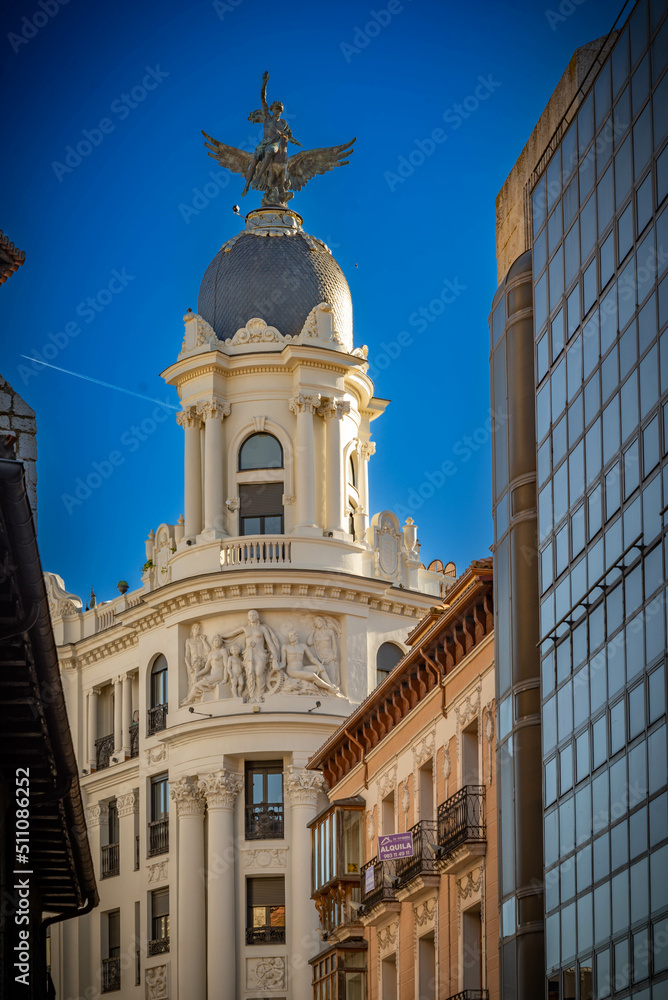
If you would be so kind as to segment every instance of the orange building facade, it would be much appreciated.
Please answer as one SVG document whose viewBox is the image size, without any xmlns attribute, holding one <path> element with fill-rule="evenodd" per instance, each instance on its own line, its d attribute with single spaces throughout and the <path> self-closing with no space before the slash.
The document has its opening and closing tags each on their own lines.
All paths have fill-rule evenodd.
<svg viewBox="0 0 668 1000">
<path fill-rule="evenodd" d="M 312 895 L 320 916 L 323 948 L 313 961 L 313 1000 L 495 1000 L 499 997 L 494 673 L 493 590 L 492 559 L 474 562 L 448 593 L 447 602 L 434 608 L 407 637 L 408 652 L 309 762 L 309 768 L 321 770 L 329 786 L 330 806 L 311 822 Z M 388 834 L 412 833 L 412 856 L 381 860 Z"/>
</svg>

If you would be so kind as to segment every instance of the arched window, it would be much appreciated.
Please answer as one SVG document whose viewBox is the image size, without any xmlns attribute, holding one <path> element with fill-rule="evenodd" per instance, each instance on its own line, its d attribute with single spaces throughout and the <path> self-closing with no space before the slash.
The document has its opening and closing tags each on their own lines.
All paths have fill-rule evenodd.
<svg viewBox="0 0 668 1000">
<path fill-rule="evenodd" d="M 166 720 L 168 697 L 168 665 L 164 654 L 159 654 L 156 658 L 151 669 L 150 684 L 150 706 L 148 714 L 148 736 L 166 728 Z"/>
<path fill-rule="evenodd" d="M 404 651 L 395 643 L 387 641 L 381 644 L 377 651 L 376 659 L 377 675 L 377 684 L 381 683 L 389 673 L 404 656 Z"/>
<path fill-rule="evenodd" d="M 266 469 L 277 469 L 283 467 L 283 451 L 280 443 L 273 435 L 263 432 L 253 434 L 244 441 L 239 452 L 239 471 L 244 471 Z"/>
<path fill-rule="evenodd" d="M 349 458 L 348 467 L 348 484 L 357 489 L 356 476 L 356 472 L 354 460 L 352 454 Z"/>
</svg>

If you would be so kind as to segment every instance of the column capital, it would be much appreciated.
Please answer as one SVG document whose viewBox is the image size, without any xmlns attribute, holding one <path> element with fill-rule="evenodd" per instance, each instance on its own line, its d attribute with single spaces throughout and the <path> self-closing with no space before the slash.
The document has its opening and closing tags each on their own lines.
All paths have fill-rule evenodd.
<svg viewBox="0 0 668 1000">
<path fill-rule="evenodd" d="M 177 814 L 179 817 L 190 815 L 203 815 L 205 807 L 205 800 L 202 793 L 193 779 L 186 777 L 182 777 L 172 784 L 170 790 L 170 796 L 174 801 L 176 805 Z"/>
<path fill-rule="evenodd" d="M 351 405 L 349 401 L 330 397 L 323 397 L 321 404 L 317 410 L 318 415 L 326 419 L 330 417 L 341 418 L 350 413 Z"/>
<path fill-rule="evenodd" d="M 108 822 L 109 808 L 107 802 L 98 802 L 87 809 L 86 814 L 87 825 L 91 828 L 98 827 L 107 822 Z"/>
<path fill-rule="evenodd" d="M 317 805 L 318 794 L 325 791 L 326 785 L 325 779 L 320 772 L 290 766 L 287 773 L 285 783 L 287 793 L 293 805 L 308 805 L 313 806 Z"/>
<path fill-rule="evenodd" d="M 118 817 L 122 817 L 134 814 L 138 812 L 138 797 L 133 790 L 131 792 L 119 795 L 117 798 Z"/>
<path fill-rule="evenodd" d="M 99 696 L 101 693 L 102 688 L 94 686 L 89 689 L 88 694 L 91 695 Z"/>
<path fill-rule="evenodd" d="M 208 809 L 233 808 L 237 796 L 243 786 L 243 778 L 239 775 L 225 769 L 221 769 L 199 777 L 198 788 L 205 797 Z"/>
<path fill-rule="evenodd" d="M 359 454 L 364 461 L 368 461 L 372 455 L 374 455 L 376 451 L 376 442 L 360 442 L 358 446 Z"/>
<path fill-rule="evenodd" d="M 231 413 L 231 404 L 215 396 L 210 399 L 202 402 L 197 405 L 197 412 L 205 423 L 208 419 L 223 419 Z"/>
<path fill-rule="evenodd" d="M 179 425 L 185 428 L 196 427 L 201 426 L 202 419 L 198 407 L 194 406 L 187 406 L 176 414 L 176 420 Z"/>
<path fill-rule="evenodd" d="M 289 402 L 289 408 L 293 413 L 297 414 L 301 412 L 308 412 L 312 414 L 317 410 L 321 403 L 321 397 L 319 393 L 310 393 L 299 390 L 294 393 Z"/>
</svg>

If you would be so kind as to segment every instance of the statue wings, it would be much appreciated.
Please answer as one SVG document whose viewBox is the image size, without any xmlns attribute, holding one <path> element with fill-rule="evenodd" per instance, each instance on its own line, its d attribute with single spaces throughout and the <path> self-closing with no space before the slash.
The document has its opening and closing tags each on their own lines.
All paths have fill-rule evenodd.
<svg viewBox="0 0 668 1000">
<path fill-rule="evenodd" d="M 349 163 L 348 157 L 354 152 L 353 147 L 357 137 L 348 142 L 337 146 L 302 151 L 288 158 L 288 172 L 291 190 L 300 191 L 316 174 L 323 174 L 337 167 L 343 166 Z"/>
<path fill-rule="evenodd" d="M 203 131 L 202 132 L 206 140 L 205 145 L 209 151 L 208 155 L 216 159 L 220 165 L 232 171 L 245 176 L 252 161 L 252 154 L 232 146 L 227 145 L 215 139 Z"/>
<path fill-rule="evenodd" d="M 289 190 L 299 191 L 315 176 L 349 163 L 348 157 L 354 152 L 353 148 L 356 138 L 338 146 L 301 151 L 287 159 L 287 167 Z M 243 176 L 247 174 L 253 158 L 251 153 L 225 144 L 202 132 L 206 140 L 205 145 L 209 151 L 208 155 L 216 159 L 220 165 Z M 269 186 L 269 177 L 257 170 L 251 186 L 257 190 L 266 190 Z"/>
</svg>

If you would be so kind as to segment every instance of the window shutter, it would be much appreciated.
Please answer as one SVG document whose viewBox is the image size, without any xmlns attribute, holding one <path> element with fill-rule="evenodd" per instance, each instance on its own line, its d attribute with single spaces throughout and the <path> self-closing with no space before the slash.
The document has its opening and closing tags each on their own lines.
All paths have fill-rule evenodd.
<svg viewBox="0 0 668 1000">
<path fill-rule="evenodd" d="M 260 484 L 240 484 L 240 513 L 242 517 L 251 517 L 281 515 L 283 511 L 282 497 L 284 490 L 284 483 L 264 483 Z"/>
<path fill-rule="evenodd" d="M 255 906 L 280 906 L 285 904 L 285 889 L 283 877 L 269 877 L 265 878 L 247 878 L 247 896 L 249 909 Z"/>
<path fill-rule="evenodd" d="M 152 893 L 152 917 L 156 918 L 169 915 L 169 889 L 163 889 L 161 890 L 157 890 Z"/>
</svg>

